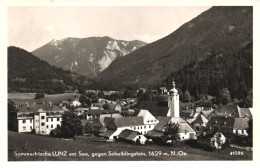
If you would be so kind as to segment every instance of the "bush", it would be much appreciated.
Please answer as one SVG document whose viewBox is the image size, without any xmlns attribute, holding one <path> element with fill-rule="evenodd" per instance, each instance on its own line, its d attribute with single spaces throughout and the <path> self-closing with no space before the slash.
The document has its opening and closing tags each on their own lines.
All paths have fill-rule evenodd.
<svg viewBox="0 0 260 168">
<path fill-rule="evenodd" d="M 35 134 L 36 132 L 35 128 L 34 130 L 33 128 L 31 131 L 32 134 Z"/>
</svg>

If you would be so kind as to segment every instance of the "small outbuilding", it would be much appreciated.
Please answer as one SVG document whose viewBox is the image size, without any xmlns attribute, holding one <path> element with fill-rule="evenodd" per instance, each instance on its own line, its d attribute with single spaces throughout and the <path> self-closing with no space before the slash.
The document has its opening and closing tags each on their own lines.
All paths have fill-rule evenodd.
<svg viewBox="0 0 260 168">
<path fill-rule="evenodd" d="M 216 131 L 216 129 L 211 129 L 206 127 L 202 127 L 200 131 L 198 132 L 197 137 L 197 141 L 198 145 L 199 145 L 205 148 L 212 149 L 222 149 L 227 143 L 227 139 L 220 131 Z"/>
<path fill-rule="evenodd" d="M 140 133 L 136 131 L 126 129 L 124 130 L 120 133 L 118 137 L 119 137 L 119 140 L 124 141 L 125 141 L 136 144 L 145 144 L 145 143 L 147 140 L 147 138 L 143 135 Z"/>
</svg>

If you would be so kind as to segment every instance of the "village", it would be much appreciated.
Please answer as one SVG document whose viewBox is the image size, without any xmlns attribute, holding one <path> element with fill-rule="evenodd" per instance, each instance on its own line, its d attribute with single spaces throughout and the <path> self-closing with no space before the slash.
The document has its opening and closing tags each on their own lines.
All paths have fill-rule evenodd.
<svg viewBox="0 0 260 168">
<path fill-rule="evenodd" d="M 213 107 L 199 102 L 195 107 L 191 103 L 181 104 L 175 82 L 173 80 L 172 87 L 168 92 L 166 88 L 161 88 L 161 94 L 167 102 L 166 106 L 160 106 L 148 101 L 139 101 L 138 98 L 131 98 L 112 100 L 98 97 L 100 91 L 94 90 L 87 90 L 85 95 L 91 95 L 96 97 L 96 101 L 89 103 L 87 99 L 80 97 L 68 100 L 63 100 L 58 103 L 54 103 L 51 101 L 44 102 L 39 99 L 37 101 L 25 102 L 20 101 L 14 104 L 16 111 L 8 114 L 8 118 L 9 130 L 21 133 L 30 133 L 60 138 L 57 133 L 63 123 L 64 118 L 64 114 L 71 112 L 80 120 L 82 127 L 82 136 L 93 136 L 99 139 L 100 142 L 112 143 L 121 142 L 133 145 L 148 145 L 159 144 L 165 146 L 171 146 L 180 147 L 187 144 L 193 147 L 211 151 L 223 149 L 227 147 L 236 147 L 248 149 L 252 151 L 252 118 L 251 109 L 247 108 L 240 108 L 237 104 L 221 105 Z M 116 93 L 116 91 L 106 91 L 106 95 Z M 84 102 L 89 105 L 82 106 Z"/>
</svg>

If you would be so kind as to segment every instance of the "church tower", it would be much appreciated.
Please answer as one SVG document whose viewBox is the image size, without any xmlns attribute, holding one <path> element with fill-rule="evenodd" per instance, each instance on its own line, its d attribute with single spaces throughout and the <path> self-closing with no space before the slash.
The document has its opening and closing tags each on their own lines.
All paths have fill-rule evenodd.
<svg viewBox="0 0 260 168">
<path fill-rule="evenodd" d="M 169 110 L 168 111 L 167 116 L 169 116 L 173 117 L 178 118 L 180 117 L 179 112 L 179 96 L 178 91 L 175 87 L 175 83 L 173 80 L 173 84 L 172 82 L 173 87 L 168 93 L 168 106 Z"/>
</svg>

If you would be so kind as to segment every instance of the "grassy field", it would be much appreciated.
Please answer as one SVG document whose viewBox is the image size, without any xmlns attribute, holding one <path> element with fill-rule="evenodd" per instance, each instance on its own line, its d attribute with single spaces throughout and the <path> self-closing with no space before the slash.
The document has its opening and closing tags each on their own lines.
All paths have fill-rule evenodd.
<svg viewBox="0 0 260 168">
<path fill-rule="evenodd" d="M 93 136 L 80 136 L 73 140 L 67 140 L 57 139 L 47 136 L 36 135 L 21 133 L 14 132 L 8 131 L 8 161 L 20 161 L 49 160 L 56 161 L 60 160 L 64 161 L 69 160 L 86 160 L 95 161 L 106 160 L 110 161 L 121 160 L 135 160 L 139 161 L 154 160 L 252 160 L 252 152 L 243 150 L 239 150 L 234 148 L 228 148 L 212 152 L 206 151 L 200 149 L 192 148 L 188 146 L 181 148 L 171 147 L 167 146 L 149 145 L 141 145 L 143 146 L 134 145 L 123 142 L 100 142 L 100 138 Z M 44 152 L 52 154 L 58 153 L 58 151 L 66 151 L 67 156 L 18 156 L 18 154 L 25 153 Z M 109 156 L 115 152 L 124 152 L 125 151 L 132 153 L 133 156 Z M 233 151 L 238 151 L 243 152 L 243 156 L 233 155 L 229 153 Z M 136 152 L 141 152 L 145 155 L 141 156 L 134 156 Z M 86 155 L 79 156 L 79 151 L 80 151 Z M 173 155 L 175 151 L 175 154 L 179 153 L 181 155 Z M 76 156 L 68 156 L 70 155 L 74 155 L 75 152 Z M 111 151 L 112 153 L 108 152 Z"/>
<path fill-rule="evenodd" d="M 8 99 L 10 99 L 16 103 L 19 104 L 27 102 L 31 104 L 31 103 L 41 101 L 49 102 L 50 101 L 55 104 L 56 103 L 58 103 L 64 100 L 68 100 L 69 99 L 73 100 L 80 97 L 80 94 L 76 93 L 72 93 L 56 94 L 51 95 L 49 94 L 45 94 L 45 97 L 40 99 L 34 99 L 35 95 L 35 93 L 8 93 Z"/>
</svg>

